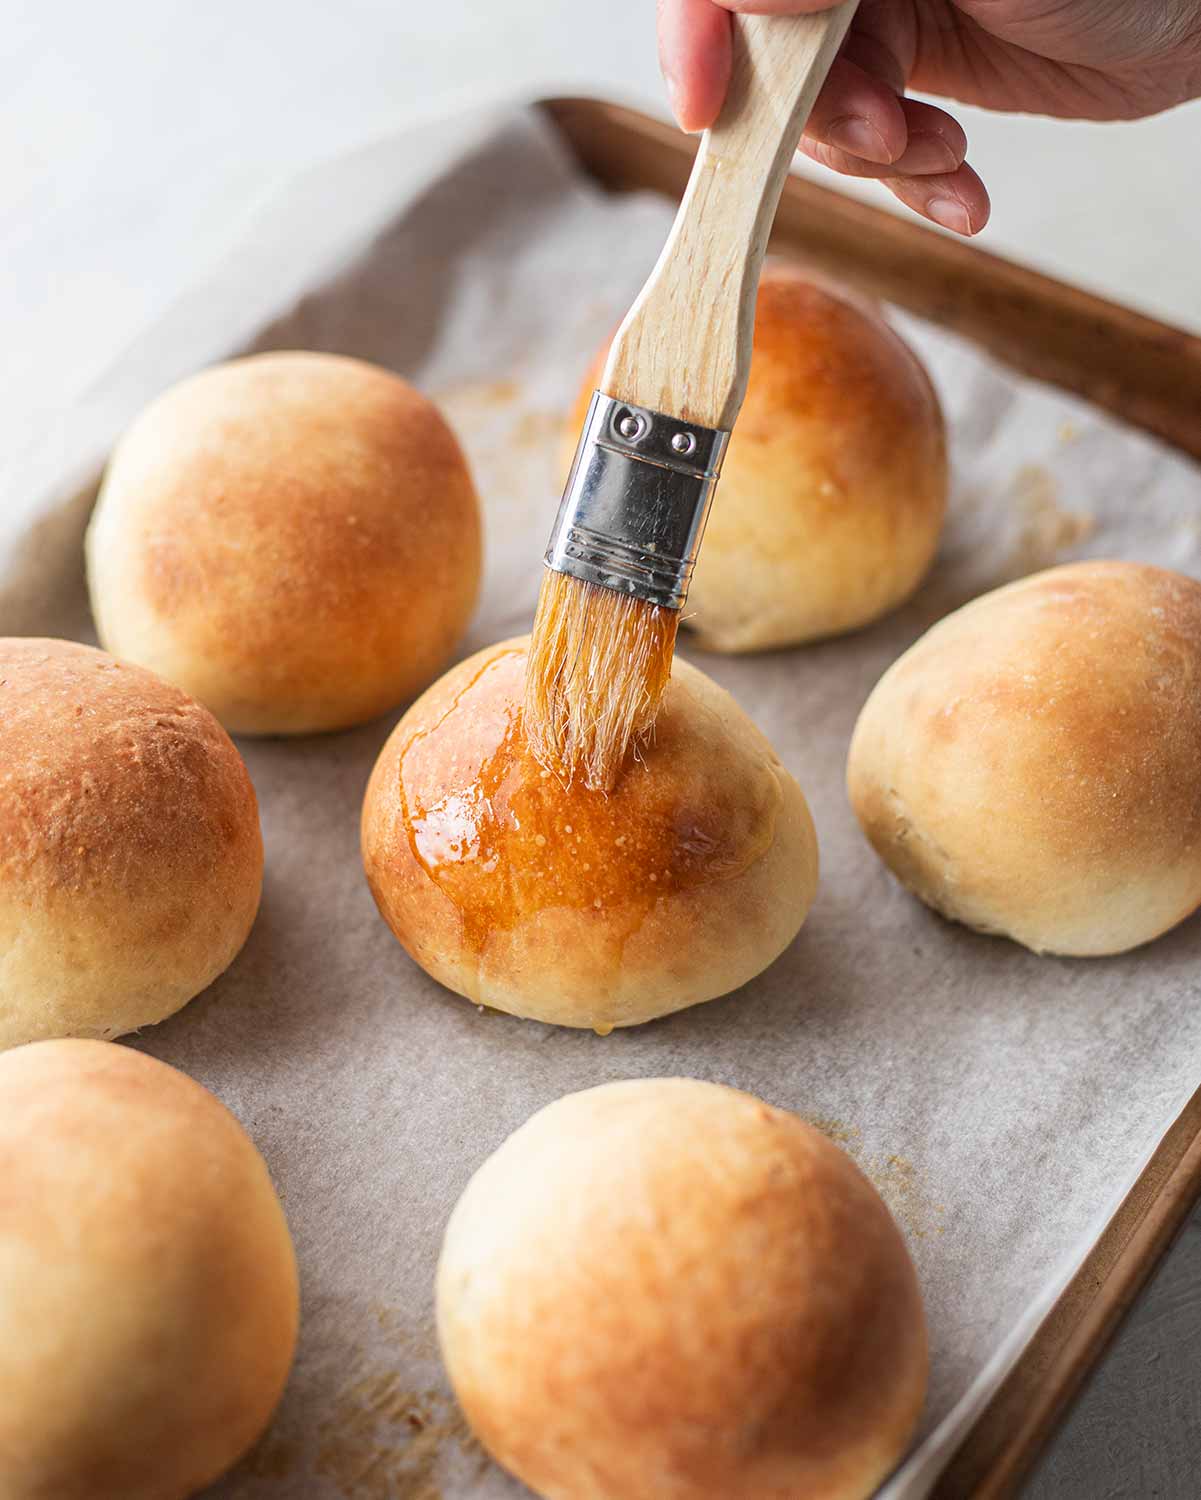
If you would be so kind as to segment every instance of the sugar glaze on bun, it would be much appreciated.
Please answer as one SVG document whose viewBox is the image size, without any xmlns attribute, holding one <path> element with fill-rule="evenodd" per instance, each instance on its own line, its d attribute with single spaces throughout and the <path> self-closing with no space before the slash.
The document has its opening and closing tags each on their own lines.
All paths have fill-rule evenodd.
<svg viewBox="0 0 1201 1500">
<path fill-rule="evenodd" d="M 771 963 L 796 935 L 813 899 L 817 878 L 817 843 L 805 798 L 768 743 L 726 691 L 678 658 L 646 760 L 629 765 L 610 796 L 557 781 L 531 757 L 520 724 L 528 637 L 489 647 L 450 671 L 409 710 L 388 740 L 372 774 L 363 808 L 362 845 L 367 876 L 382 915 L 413 957 L 442 984 L 474 1001 L 543 1021 L 604 1031 L 644 1021 L 735 990 Z"/>
</svg>

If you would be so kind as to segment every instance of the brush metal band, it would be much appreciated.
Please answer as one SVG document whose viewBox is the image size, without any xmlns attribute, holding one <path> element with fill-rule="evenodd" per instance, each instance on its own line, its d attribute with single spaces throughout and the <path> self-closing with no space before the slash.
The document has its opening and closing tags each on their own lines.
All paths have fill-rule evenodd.
<svg viewBox="0 0 1201 1500">
<path fill-rule="evenodd" d="M 729 435 L 598 393 L 594 394 L 545 557 L 548 568 L 637 597 L 645 602 L 679 610 L 684 604 Z"/>
</svg>

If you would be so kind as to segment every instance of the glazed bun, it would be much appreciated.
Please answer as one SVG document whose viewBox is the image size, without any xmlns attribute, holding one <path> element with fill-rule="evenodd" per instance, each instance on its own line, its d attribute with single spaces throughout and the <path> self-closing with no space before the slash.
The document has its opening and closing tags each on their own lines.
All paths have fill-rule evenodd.
<svg viewBox="0 0 1201 1500">
<path fill-rule="evenodd" d="M 607 1084 L 559 1099 L 519 1128 L 476 1172 L 451 1216 L 437 1273 L 437 1320 L 444 1362 L 469 1423 L 492 1456 L 547 1500 L 865 1500 L 903 1454 L 924 1402 L 928 1348 L 920 1292 L 903 1240 L 879 1195 L 845 1154 L 796 1116 L 719 1085 L 676 1078 Z"/>
<path fill-rule="evenodd" d="M 282 1392 L 297 1339 L 297 1274 L 287 1225 L 263 1161 L 237 1122 L 209 1092 L 172 1068 L 124 1047 L 89 1041 L 54 1041 L 15 1049 L 0 1057 L 0 1173 L 4 1202 L 0 1259 L 0 1493 L 8 1500 L 184 1500 L 215 1479 L 251 1446 L 266 1426 Z"/>
<path fill-rule="evenodd" d="M 293 734 L 342 728 L 370 719 L 413 695 L 445 664 L 473 608 L 479 584 L 481 549 L 479 505 L 462 452 L 438 410 L 404 380 L 361 361 L 315 353 L 273 353 L 241 359 L 205 371 L 172 388 L 142 413 L 114 452 L 89 530 L 87 551 L 90 592 L 102 645 L 162 675 L 203 701 L 233 733 Z"/>
<path fill-rule="evenodd" d="M 850 750 L 848 784 L 854 810 L 877 853 L 901 881 L 937 911 L 984 932 L 1004 934 L 1038 953 L 1109 955 L 1143 944 L 1185 919 L 1201 902 L 1201 583 L 1158 568 L 1123 562 L 1083 562 L 1041 572 L 979 598 L 930 629 L 881 679 L 861 713 Z"/>
<path fill-rule="evenodd" d="M 0 1049 L 35 1039 L 69 1036 L 108 1038 L 160 1021 L 180 1008 L 226 968 L 241 948 L 255 919 L 262 881 L 263 851 L 254 789 L 238 752 L 212 715 L 175 687 L 92 648 L 66 641 L 0 638 Z"/>
<path fill-rule="evenodd" d="M 702 647 L 720 652 L 745 652 L 792 645 L 853 630 L 890 611 L 913 593 L 933 561 L 945 514 L 948 484 L 943 417 L 934 389 L 919 359 L 879 316 L 784 261 L 768 261 L 759 286 L 751 375 L 746 399 L 731 439 L 688 596 L 687 621 Z M 590 370 L 571 420 L 572 450 L 603 368 L 603 355 Z"/>
<path fill-rule="evenodd" d="M 817 881 L 816 837 L 803 795 L 766 740 L 723 689 L 677 658 L 646 761 L 629 764 L 611 795 L 563 785 L 533 761 L 520 724 L 528 637 L 483 650 L 448 673 L 406 713 L 382 751 L 366 790 L 361 840 L 367 877 L 382 915 L 410 953 L 438 982 L 476 1002 L 539 1020 L 604 1031 L 650 1019 L 734 990 L 770 964 L 795 936 L 811 904 Z"/>
</svg>

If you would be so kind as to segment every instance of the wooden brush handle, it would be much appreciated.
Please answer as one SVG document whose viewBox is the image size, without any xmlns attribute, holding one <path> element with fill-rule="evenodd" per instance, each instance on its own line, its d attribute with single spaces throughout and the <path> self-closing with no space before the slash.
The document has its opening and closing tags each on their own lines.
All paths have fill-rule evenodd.
<svg viewBox="0 0 1201 1500">
<path fill-rule="evenodd" d="M 803 16 L 733 16 L 733 73 L 719 120 L 704 134 L 678 214 L 658 262 L 614 339 L 600 387 L 609 396 L 713 428 L 731 430 L 742 403 L 749 371 L 757 289 L 762 262 L 781 191 L 808 116 L 859 1 L 846 0 L 827 11 Z"/>
</svg>

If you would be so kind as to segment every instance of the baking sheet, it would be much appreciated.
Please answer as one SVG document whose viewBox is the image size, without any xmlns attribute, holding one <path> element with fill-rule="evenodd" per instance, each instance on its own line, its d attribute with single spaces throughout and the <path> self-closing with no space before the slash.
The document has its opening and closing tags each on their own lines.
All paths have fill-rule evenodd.
<svg viewBox="0 0 1201 1500">
<path fill-rule="evenodd" d="M 948 335 L 897 316 L 930 367 L 950 417 L 955 482 L 951 521 L 935 573 L 911 606 L 853 638 L 757 658 L 727 659 L 682 651 L 729 688 L 768 734 L 809 797 L 822 847 L 822 889 L 799 940 L 767 973 L 732 997 L 603 1039 L 480 1011 L 435 986 L 403 953 L 376 914 L 358 864 L 358 810 L 367 774 L 397 715 L 352 733 L 291 742 L 240 742 L 260 797 L 268 857 L 262 913 L 242 956 L 206 995 L 134 1044 L 191 1072 L 234 1108 L 264 1152 L 284 1199 L 303 1269 L 303 1331 L 298 1361 L 275 1427 L 251 1457 L 211 1493 L 226 1500 L 499 1500 L 524 1493 L 481 1455 L 458 1419 L 438 1364 L 432 1330 L 432 1272 L 446 1215 L 476 1164 L 535 1109 L 570 1090 L 619 1077 L 680 1073 L 737 1084 L 815 1120 L 860 1161 L 897 1215 L 918 1265 L 931 1325 L 933 1374 L 919 1448 L 884 1491 L 894 1499 L 921 1496 L 1196 1085 L 1201 1013 L 1195 1002 L 1201 926 L 1194 920 L 1140 954 L 1098 961 L 1043 959 L 941 922 L 897 888 L 860 838 L 841 786 L 846 745 L 858 709 L 883 668 L 937 617 L 980 590 L 1067 557 L 1119 555 L 1201 573 L 1201 484 L 1195 467 L 1052 390 L 1017 380 Z M 447 121 L 313 173 L 264 212 L 245 246 L 142 340 L 24 465 L 9 468 L 0 509 L 0 630 L 90 637 L 78 547 L 95 460 L 142 401 L 194 365 L 243 348 L 313 347 L 360 355 L 399 370 L 437 398 L 465 443 L 486 509 L 485 596 L 462 653 L 529 626 L 557 495 L 559 425 L 589 358 L 637 289 L 660 248 L 672 211 L 655 196 L 608 199 L 586 184 L 542 120 L 525 111 Z"/>
</svg>

